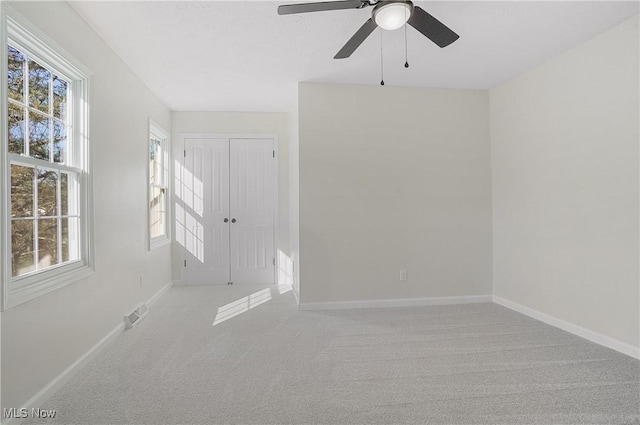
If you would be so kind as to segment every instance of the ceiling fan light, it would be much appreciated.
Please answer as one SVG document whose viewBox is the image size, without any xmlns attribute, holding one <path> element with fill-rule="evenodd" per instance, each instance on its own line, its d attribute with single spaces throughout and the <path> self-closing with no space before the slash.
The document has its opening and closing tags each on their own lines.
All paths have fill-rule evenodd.
<svg viewBox="0 0 640 425">
<path fill-rule="evenodd" d="M 394 30 L 403 26 L 409 18 L 411 14 L 411 8 L 409 2 L 394 2 L 392 3 L 388 3 L 374 9 L 373 14 L 374 20 L 378 26 L 386 30 Z"/>
</svg>

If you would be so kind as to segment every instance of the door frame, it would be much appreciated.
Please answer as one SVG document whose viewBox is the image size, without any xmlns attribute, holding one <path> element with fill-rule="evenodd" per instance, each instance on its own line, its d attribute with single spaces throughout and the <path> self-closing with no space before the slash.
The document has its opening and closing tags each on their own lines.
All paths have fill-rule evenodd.
<svg viewBox="0 0 640 425">
<path fill-rule="evenodd" d="M 181 149 L 182 153 L 186 151 L 186 139 L 269 139 L 273 140 L 274 157 L 274 177 L 273 181 L 274 187 L 273 229 L 274 265 L 274 284 L 279 285 L 279 258 L 278 254 L 279 228 L 279 151 L 278 135 L 274 134 L 218 133 L 206 133 L 184 132 L 179 135 Z M 184 264 L 186 260 L 185 250 L 182 250 L 180 256 L 180 264 Z M 184 267 L 180 267 L 180 281 L 184 286 Z M 178 155 L 180 164 L 184 165 L 183 160 L 184 156 Z M 175 215 L 176 198 L 173 201 L 173 215 Z M 181 170 L 180 180 L 183 181 L 183 166 Z M 175 196 L 175 187 L 171 194 Z M 175 185 L 175 175 L 172 186 Z M 174 230 L 173 235 L 176 235 Z"/>
</svg>

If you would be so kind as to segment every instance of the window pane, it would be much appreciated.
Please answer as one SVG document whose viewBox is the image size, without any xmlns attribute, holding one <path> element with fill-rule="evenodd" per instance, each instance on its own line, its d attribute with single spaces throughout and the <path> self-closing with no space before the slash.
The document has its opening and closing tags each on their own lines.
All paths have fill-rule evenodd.
<svg viewBox="0 0 640 425">
<path fill-rule="evenodd" d="M 67 132 L 66 127 L 63 122 L 54 119 L 54 135 L 53 142 L 54 158 L 54 162 L 61 163 L 66 163 L 67 139 Z"/>
<path fill-rule="evenodd" d="M 34 209 L 33 204 L 34 200 L 33 193 L 33 184 L 35 169 L 33 168 L 12 164 L 11 165 L 11 217 L 33 217 L 34 213 Z"/>
<path fill-rule="evenodd" d="M 162 181 L 161 172 L 161 142 L 151 137 L 150 144 L 150 161 L 149 166 L 150 180 L 150 184 L 163 185 Z"/>
<path fill-rule="evenodd" d="M 38 216 L 56 216 L 57 212 L 56 208 L 57 202 L 57 182 L 58 176 L 56 171 L 45 170 L 43 169 L 38 169 L 37 174 L 38 196 Z"/>
<path fill-rule="evenodd" d="M 53 265 L 58 264 L 58 231 L 57 227 L 58 219 L 39 219 L 38 222 L 38 260 L 37 269 L 42 269 Z"/>
<path fill-rule="evenodd" d="M 50 133 L 50 119 L 36 112 L 29 113 L 29 140 L 30 144 L 29 146 L 30 156 L 34 158 L 47 160 L 49 159 Z"/>
<path fill-rule="evenodd" d="M 62 262 L 79 260 L 79 245 L 78 236 L 79 232 L 78 230 L 79 218 L 63 218 L 61 221 L 62 227 L 61 231 L 62 237 Z"/>
<path fill-rule="evenodd" d="M 24 139 L 25 127 L 24 108 L 16 105 L 11 102 L 8 102 L 8 149 L 10 153 L 20 154 L 24 153 Z"/>
<path fill-rule="evenodd" d="M 50 106 L 49 95 L 49 91 L 51 80 L 51 73 L 46 69 L 33 60 L 29 60 L 28 64 L 29 68 L 29 106 L 30 106 L 46 113 L 50 113 L 49 106 Z"/>
<path fill-rule="evenodd" d="M 60 184 L 61 194 L 60 198 L 61 206 L 61 216 L 68 216 L 68 174 L 63 172 L 62 172 L 60 176 Z"/>
<path fill-rule="evenodd" d="M 66 120 L 67 104 L 67 82 L 58 78 L 57 76 L 53 76 L 53 97 L 54 95 L 53 104 L 53 113 L 54 117 Z"/>
<path fill-rule="evenodd" d="M 165 189 L 163 188 L 152 187 L 150 194 L 150 237 L 152 238 L 165 235 L 166 226 L 165 225 Z"/>
<path fill-rule="evenodd" d="M 24 102 L 23 98 L 24 94 L 24 64 L 27 58 L 22 53 L 10 46 L 8 46 L 8 97 L 17 101 Z"/>
<path fill-rule="evenodd" d="M 35 270 L 35 261 L 33 248 L 34 220 L 16 220 L 12 222 L 12 245 L 11 250 L 12 272 L 12 276 L 18 276 Z"/>
</svg>

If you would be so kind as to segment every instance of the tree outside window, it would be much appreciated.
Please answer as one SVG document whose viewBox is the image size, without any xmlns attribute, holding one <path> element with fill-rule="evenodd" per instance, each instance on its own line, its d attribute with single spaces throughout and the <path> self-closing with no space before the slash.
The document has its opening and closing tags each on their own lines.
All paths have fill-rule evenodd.
<svg viewBox="0 0 640 425">
<path fill-rule="evenodd" d="M 8 145 L 11 181 L 10 197 L 11 213 L 11 277 L 18 277 L 79 259 L 78 235 L 79 213 L 77 208 L 78 180 L 78 171 L 68 163 L 68 132 L 71 128 L 68 103 L 70 80 L 62 77 L 9 43 L 7 72 L 8 116 Z"/>
</svg>

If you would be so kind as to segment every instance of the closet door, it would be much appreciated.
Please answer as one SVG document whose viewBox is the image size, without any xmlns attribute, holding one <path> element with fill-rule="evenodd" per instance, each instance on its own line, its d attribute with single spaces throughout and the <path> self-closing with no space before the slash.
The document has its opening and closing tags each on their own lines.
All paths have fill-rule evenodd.
<svg viewBox="0 0 640 425">
<path fill-rule="evenodd" d="M 274 226 L 275 192 L 274 186 L 275 167 L 273 139 L 230 139 L 230 146 L 230 249 L 231 275 L 233 283 L 270 284 L 275 283 Z"/>
<path fill-rule="evenodd" d="M 178 199 L 177 210 L 177 236 L 179 244 L 181 232 L 185 249 L 184 284 L 228 284 L 230 275 L 229 248 L 230 244 L 229 205 L 229 139 L 185 139 L 185 148 L 180 187 L 176 194 Z"/>
</svg>

